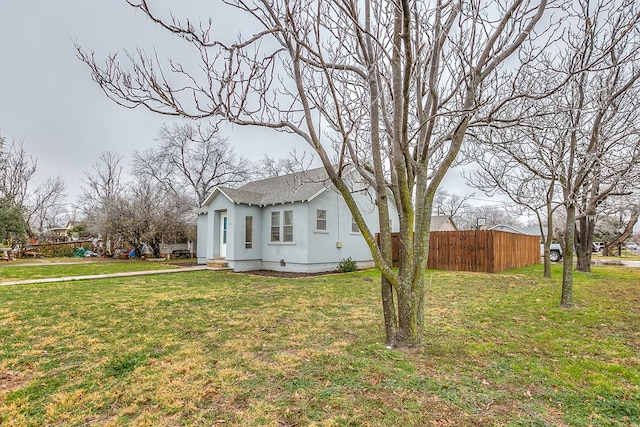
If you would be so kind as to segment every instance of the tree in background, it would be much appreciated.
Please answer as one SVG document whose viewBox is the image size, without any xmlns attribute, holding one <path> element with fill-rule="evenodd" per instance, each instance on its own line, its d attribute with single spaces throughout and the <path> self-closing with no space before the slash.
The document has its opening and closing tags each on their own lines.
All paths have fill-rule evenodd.
<svg viewBox="0 0 640 427">
<path fill-rule="evenodd" d="M 169 242 L 180 241 L 188 236 L 189 215 L 193 213 L 189 203 L 172 193 L 167 193 L 164 188 L 156 182 L 139 180 L 129 186 L 126 192 L 118 196 L 113 202 L 114 209 L 108 210 L 104 216 L 104 230 L 114 241 L 125 242 L 134 248 L 136 256 L 141 257 L 143 245 L 147 244 L 154 257 L 160 257 L 160 244 Z"/>
<path fill-rule="evenodd" d="M 84 172 L 82 191 L 79 201 L 79 206 L 92 234 L 97 235 L 102 235 L 105 240 L 110 239 L 111 219 L 118 215 L 120 210 L 119 201 L 125 191 L 125 187 L 122 181 L 122 155 L 107 151 L 101 153 L 97 162 L 92 165 L 92 172 Z"/>
<path fill-rule="evenodd" d="M 237 155 L 227 139 L 220 137 L 215 127 L 201 127 L 192 122 L 185 122 L 180 124 L 162 125 L 157 140 L 157 147 L 134 153 L 133 170 L 138 177 L 153 179 L 174 195 L 184 195 L 187 190 L 193 200 L 193 206 L 200 206 L 216 185 L 221 185 L 233 187 L 246 182 L 251 175 L 253 170 L 251 163 L 243 157 Z"/>
<path fill-rule="evenodd" d="M 14 193 L 19 193 L 15 187 L 15 181 L 11 178 L 11 173 L 15 168 L 15 162 L 14 153 L 16 149 L 15 143 L 7 146 L 6 142 L 6 138 L 0 135 L 0 244 L 6 243 L 6 241 L 14 237 L 23 237 L 26 231 L 26 224 L 23 217 L 22 206 L 15 200 L 19 197 Z M 24 151 L 20 149 L 18 151 L 23 153 Z"/>
<path fill-rule="evenodd" d="M 29 155 L 24 148 L 24 143 L 14 141 L 8 145 L 6 138 L 0 137 L 0 195 L 19 207 L 25 206 L 24 205 L 29 193 L 29 185 L 37 169 L 37 161 L 34 157 Z"/>
<path fill-rule="evenodd" d="M 554 117 L 550 112 L 551 99 L 540 100 L 522 99 L 520 108 L 529 112 L 530 119 L 522 121 L 517 126 L 488 128 L 477 131 L 465 150 L 468 157 L 474 159 L 478 169 L 467 174 L 466 179 L 468 185 L 481 191 L 488 196 L 499 194 L 505 195 L 518 206 L 534 214 L 544 247 L 544 277 L 551 277 L 550 245 L 553 239 L 554 212 L 563 205 L 556 196 L 560 191 L 558 179 L 562 157 L 557 150 L 559 140 L 564 137 L 564 133 L 555 126 Z M 557 81 L 547 82 L 543 80 L 538 83 L 543 87 L 537 90 L 548 91 L 558 87 Z"/>
<path fill-rule="evenodd" d="M 295 149 L 294 149 L 290 156 L 277 159 L 265 154 L 260 161 L 256 162 L 254 175 L 252 176 L 256 179 L 264 179 L 303 171 L 309 167 L 313 160 L 313 158 L 308 161 L 305 160 L 305 155 L 299 157 Z"/>
<path fill-rule="evenodd" d="M 469 211 L 473 208 L 467 201 L 475 195 L 473 194 L 469 194 L 462 196 L 452 194 L 440 188 L 436 193 L 433 203 L 435 210 L 434 214 L 439 215 L 444 215 L 456 219 L 459 217 L 461 212 L 465 211 Z M 457 220 L 455 225 L 458 225 Z"/>
<path fill-rule="evenodd" d="M 180 20 L 175 13 L 165 13 L 146 0 L 129 2 L 160 27 L 185 40 L 202 62 L 193 68 L 172 60 L 166 67 L 139 49 L 138 55 L 128 54 L 131 64 L 128 69 L 112 54 L 103 66 L 78 46 L 78 57 L 90 67 L 93 78 L 113 101 L 130 108 L 143 106 L 154 112 L 197 118 L 221 118 L 237 125 L 262 127 L 295 134 L 313 149 L 336 189 L 342 194 L 382 274 L 381 288 L 387 345 L 415 347 L 423 344 L 423 316 L 428 245 L 433 198 L 445 174 L 454 163 L 468 129 L 487 122 L 487 115 L 479 113 L 488 103 L 498 110 L 508 108 L 511 101 L 525 95 L 508 90 L 520 71 L 543 49 L 547 39 L 534 30 L 546 10 L 548 1 L 534 2 L 528 0 L 424 2 L 377 0 L 296 0 L 247 2 L 239 0 L 222 1 L 214 19 L 229 19 L 225 11 L 243 14 L 245 30 L 254 35 L 230 42 L 212 30 L 212 21 L 194 25 L 190 19 Z M 368 182 L 375 193 L 380 225 L 380 246 L 365 223 L 343 174 L 346 164 L 352 164 Z M 392 197 L 400 218 L 400 269 L 392 269 L 388 197 Z M 537 36 L 527 53 L 519 48 Z"/>
<path fill-rule="evenodd" d="M 50 178 L 42 185 L 38 187 L 28 198 L 26 209 L 26 220 L 29 225 L 32 232 L 41 235 L 45 232 L 45 230 L 60 224 L 68 214 L 65 201 L 67 195 L 65 191 L 65 183 L 61 176 L 54 178 Z"/>
<path fill-rule="evenodd" d="M 593 234 L 599 206 L 609 197 L 627 194 L 637 187 L 639 179 L 640 142 L 640 34 L 637 30 L 640 20 L 640 4 L 636 2 L 601 1 L 573 2 L 568 4 L 569 21 L 562 38 L 557 41 L 555 54 L 541 56 L 537 66 L 526 70 L 518 84 L 531 88 L 531 92 L 548 96 L 523 97 L 508 110 L 503 110 L 504 115 L 496 116 L 490 132 L 476 134 L 482 141 L 474 153 L 482 169 L 482 175 L 475 181 L 507 194 L 518 203 L 539 199 L 538 206 L 546 208 L 547 228 L 551 231 L 553 212 L 561 205 L 566 215 L 565 228 L 562 232 L 564 252 L 563 279 L 561 306 L 572 307 L 573 255 L 577 254 L 577 270 L 590 272 Z M 515 122 L 518 126 L 504 126 Z M 537 182 L 537 190 L 531 187 Z"/>
<path fill-rule="evenodd" d="M 516 217 L 511 214 L 506 204 L 499 205 L 467 206 L 459 211 L 455 221 L 457 227 L 461 230 L 470 230 L 478 228 L 478 219 L 482 219 L 485 228 L 500 225 L 508 225 L 517 227 L 521 226 Z"/>
<path fill-rule="evenodd" d="M 0 198 L 0 246 L 4 246 L 6 244 L 12 245 L 12 241 L 17 238 L 19 241 L 25 235 L 27 227 L 23 217 L 23 214 L 19 207 L 12 202 L 7 198 Z"/>
<path fill-rule="evenodd" d="M 114 247 L 128 242 L 135 250 L 137 256 L 141 256 L 142 244 L 147 244 L 155 257 L 160 257 L 160 244 L 164 243 L 184 240 L 190 234 L 189 227 L 195 222 L 194 217 L 192 194 L 187 191 L 176 188 L 169 188 L 157 180 L 145 175 L 135 175 L 132 181 L 124 181 L 122 177 L 123 170 L 121 163 L 123 157 L 117 153 L 103 152 L 96 163 L 92 165 L 92 172 L 85 172 L 85 185 L 82 189 L 81 207 L 85 213 L 88 226 L 93 235 L 101 235 L 105 241 L 110 240 Z"/>
<path fill-rule="evenodd" d="M 612 197 L 600 206 L 595 232 L 599 240 L 606 242 L 603 251 L 603 255 L 616 254 L 618 247 L 633 236 L 633 229 L 635 225 L 640 217 L 640 198 L 637 193 L 623 196 Z"/>
<path fill-rule="evenodd" d="M 561 306 L 574 307 L 572 294 L 573 284 L 573 261 L 574 247 L 578 256 L 577 268 L 582 271 L 590 271 L 591 249 L 597 208 L 607 197 L 627 193 L 630 185 L 637 185 L 640 156 L 640 79 L 640 34 L 637 30 L 640 19 L 640 5 L 636 2 L 612 2 L 580 3 L 576 15 L 575 24 L 563 39 L 565 44 L 559 54 L 560 60 L 547 67 L 567 81 L 555 98 L 558 108 L 554 111 L 555 126 L 565 132 L 565 137 L 558 141 L 560 165 L 558 179 L 562 191 L 561 198 L 567 217 L 565 236 Z"/>
<path fill-rule="evenodd" d="M 65 184 L 62 178 L 48 179 L 46 183 L 39 186 L 34 190 L 30 189 L 35 174 L 37 170 L 37 159 L 27 153 L 24 147 L 24 143 L 14 141 L 8 144 L 5 138 L 0 135 L 0 198 L 4 200 L 5 207 L 10 205 L 12 214 L 19 212 L 23 219 L 24 231 L 33 238 L 44 232 L 45 227 L 49 228 L 56 225 L 56 220 L 66 214 L 63 201 L 65 197 Z"/>
</svg>

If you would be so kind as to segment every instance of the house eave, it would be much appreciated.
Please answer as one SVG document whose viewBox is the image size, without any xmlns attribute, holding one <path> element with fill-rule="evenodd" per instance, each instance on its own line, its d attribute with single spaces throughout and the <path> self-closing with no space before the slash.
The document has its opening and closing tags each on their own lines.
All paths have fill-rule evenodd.
<svg viewBox="0 0 640 427">
<path fill-rule="evenodd" d="M 327 188 L 323 188 L 311 196 L 306 200 L 302 200 L 302 202 L 309 202 L 313 200 L 322 194 L 327 191 Z"/>
<path fill-rule="evenodd" d="M 219 187 L 215 187 L 214 189 L 201 205 L 202 208 L 206 208 L 215 198 L 219 194 L 221 194 L 225 196 L 229 201 L 233 203 L 237 203 L 227 194 Z"/>
</svg>

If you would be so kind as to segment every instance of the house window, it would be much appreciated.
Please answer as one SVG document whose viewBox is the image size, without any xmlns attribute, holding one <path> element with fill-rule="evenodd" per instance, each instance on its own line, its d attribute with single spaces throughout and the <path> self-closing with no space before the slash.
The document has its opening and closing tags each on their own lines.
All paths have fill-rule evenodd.
<svg viewBox="0 0 640 427">
<path fill-rule="evenodd" d="M 326 210 L 319 209 L 317 210 L 316 223 L 316 230 L 326 231 L 327 230 L 326 211 Z"/>
<path fill-rule="evenodd" d="M 250 249 L 252 248 L 253 234 L 253 217 L 251 216 L 246 216 L 245 219 L 245 248 Z"/>
<path fill-rule="evenodd" d="M 280 240 L 280 212 L 272 212 L 271 215 L 271 242 L 279 242 Z"/>
<path fill-rule="evenodd" d="M 293 242 L 293 210 L 285 211 L 284 210 L 283 233 L 283 242 Z"/>
<path fill-rule="evenodd" d="M 351 228 L 351 232 L 354 233 L 360 233 L 360 230 L 358 226 L 354 217 L 352 216 Z"/>
</svg>

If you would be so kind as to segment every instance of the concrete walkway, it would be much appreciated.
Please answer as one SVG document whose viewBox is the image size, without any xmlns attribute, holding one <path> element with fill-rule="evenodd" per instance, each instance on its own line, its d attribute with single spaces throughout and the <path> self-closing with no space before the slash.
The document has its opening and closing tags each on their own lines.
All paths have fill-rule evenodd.
<svg viewBox="0 0 640 427">
<path fill-rule="evenodd" d="M 613 260 L 609 259 L 603 260 L 592 260 L 592 265 L 599 266 L 622 266 L 633 267 L 637 268 L 640 267 L 640 261 L 632 260 L 619 260 L 615 259 Z"/>
<path fill-rule="evenodd" d="M 198 265 L 198 266 L 161 270 L 152 270 L 103 274 L 92 275 L 74 276 L 33 279 L 5 282 L 0 282 L 0 286 L 32 284 L 46 283 L 65 282 L 84 280 L 139 276 L 189 272 L 193 271 L 212 270 L 228 270 L 228 268 L 220 268 L 220 269 L 208 267 L 205 265 Z"/>
<path fill-rule="evenodd" d="M 197 265 L 199 266 L 184 267 L 172 269 L 160 270 L 152 270 L 114 273 L 76 276 L 58 277 L 33 279 L 5 282 L 0 282 L 0 286 L 18 285 L 47 283 L 66 282 L 85 280 L 111 278 L 166 274 L 208 270 L 215 271 L 227 271 L 231 269 L 227 267 L 221 268 L 209 267 L 205 265 Z M 595 266 L 609 266 L 616 265 L 640 268 L 640 261 L 624 260 L 599 260 L 591 263 Z M 58 264 L 66 264 L 64 263 L 55 263 Z"/>
</svg>

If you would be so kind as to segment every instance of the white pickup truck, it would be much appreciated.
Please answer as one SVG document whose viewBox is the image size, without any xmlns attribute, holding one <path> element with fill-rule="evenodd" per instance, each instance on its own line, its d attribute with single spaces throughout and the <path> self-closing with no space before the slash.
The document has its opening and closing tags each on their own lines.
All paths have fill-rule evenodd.
<svg viewBox="0 0 640 427">
<path fill-rule="evenodd" d="M 559 243 L 553 243 L 552 241 L 550 248 L 550 260 L 553 262 L 557 262 L 561 260 L 562 258 L 562 249 Z M 544 256 L 544 244 L 540 244 L 540 257 Z"/>
</svg>

